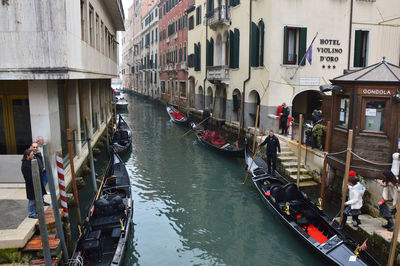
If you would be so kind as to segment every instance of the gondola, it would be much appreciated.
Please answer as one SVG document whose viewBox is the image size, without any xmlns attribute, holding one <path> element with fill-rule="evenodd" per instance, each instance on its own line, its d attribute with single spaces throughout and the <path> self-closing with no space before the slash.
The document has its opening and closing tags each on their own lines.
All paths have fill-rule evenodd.
<svg viewBox="0 0 400 266">
<path fill-rule="evenodd" d="M 93 201 L 86 220 L 81 229 L 82 234 L 78 240 L 76 248 L 68 264 L 69 266 L 94 265 L 121 265 L 126 248 L 131 222 L 133 211 L 133 203 L 131 194 L 130 179 L 124 164 L 120 158 L 116 153 L 112 152 L 110 160 L 97 195 Z"/>
<path fill-rule="evenodd" d="M 312 251 L 318 254 L 328 262 L 334 265 L 380 265 L 368 252 L 359 250 L 359 245 L 343 232 L 338 230 L 336 224 L 333 224 L 331 219 L 305 196 L 305 194 L 299 191 L 296 184 L 289 182 L 276 172 L 274 176 L 267 174 L 267 165 L 260 157 L 256 156 L 253 161 L 254 154 L 246 144 L 245 157 L 247 170 L 252 176 L 252 181 L 259 192 L 268 209 L 274 214 L 310 247 Z"/>
<path fill-rule="evenodd" d="M 234 144 L 228 142 L 223 138 L 213 135 L 216 133 L 203 129 L 202 125 L 196 126 L 195 122 L 191 122 L 191 126 L 197 137 L 198 141 L 211 150 L 223 155 L 231 157 L 238 157 L 243 158 L 244 154 L 244 148 L 238 147 Z"/>
<path fill-rule="evenodd" d="M 170 118 L 174 123 L 182 125 L 187 125 L 188 121 L 187 116 L 181 112 L 178 108 L 168 103 L 166 105 L 166 109 L 168 114 L 170 117 Z"/>
<path fill-rule="evenodd" d="M 123 97 L 118 99 L 117 98 L 116 105 L 116 109 L 119 110 L 123 110 L 128 108 L 128 101 Z"/>
<path fill-rule="evenodd" d="M 132 142 L 131 130 L 130 129 L 128 125 L 124 120 L 120 114 L 119 116 L 118 123 L 117 123 L 115 132 L 113 134 L 111 141 L 112 146 L 115 151 L 115 152 L 120 153 L 128 149 Z"/>
</svg>

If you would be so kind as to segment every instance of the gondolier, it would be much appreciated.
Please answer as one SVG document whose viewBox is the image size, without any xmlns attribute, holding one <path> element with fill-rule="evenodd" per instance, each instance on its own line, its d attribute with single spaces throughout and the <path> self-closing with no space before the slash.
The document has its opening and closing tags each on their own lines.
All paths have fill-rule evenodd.
<svg viewBox="0 0 400 266">
<path fill-rule="evenodd" d="M 275 176 L 276 165 L 277 155 L 281 152 L 279 139 L 275 136 L 273 130 L 269 130 L 269 134 L 267 137 L 260 145 L 261 146 L 267 145 L 266 148 L 267 161 L 268 169 L 268 174 Z M 271 163 L 272 165 L 272 173 L 271 170 Z"/>
</svg>

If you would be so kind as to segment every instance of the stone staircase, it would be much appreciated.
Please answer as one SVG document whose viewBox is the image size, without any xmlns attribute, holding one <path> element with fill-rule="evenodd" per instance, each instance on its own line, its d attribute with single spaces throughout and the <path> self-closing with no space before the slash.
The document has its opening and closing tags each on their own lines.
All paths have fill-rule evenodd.
<svg viewBox="0 0 400 266">
<path fill-rule="evenodd" d="M 289 149 L 288 143 L 286 139 L 278 135 L 280 141 L 281 149 L 281 154 L 282 155 L 278 156 L 277 169 L 280 173 L 289 178 L 290 182 L 297 182 L 297 165 L 298 163 L 296 154 Z M 319 185 L 318 184 L 311 175 L 308 174 L 309 171 L 305 167 L 302 162 L 300 165 L 300 187 Z"/>
</svg>

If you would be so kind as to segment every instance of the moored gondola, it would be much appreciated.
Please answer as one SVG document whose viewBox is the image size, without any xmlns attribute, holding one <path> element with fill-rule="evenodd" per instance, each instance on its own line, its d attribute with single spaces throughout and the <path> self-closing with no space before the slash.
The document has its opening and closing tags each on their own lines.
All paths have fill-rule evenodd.
<svg viewBox="0 0 400 266">
<path fill-rule="evenodd" d="M 118 155 L 112 152 L 110 161 L 107 168 L 98 193 L 93 202 L 88 214 L 88 217 L 82 227 L 82 234 L 77 243 L 76 248 L 68 264 L 69 266 L 92 265 L 121 265 L 126 248 L 131 222 L 133 211 L 133 203 L 131 194 L 130 179 L 124 164 Z"/>
<path fill-rule="evenodd" d="M 119 110 L 123 110 L 128 108 L 128 104 L 129 104 L 127 100 L 123 97 L 119 98 L 116 101 L 116 109 Z"/>
<path fill-rule="evenodd" d="M 328 263 L 339 265 L 380 265 L 368 252 L 359 250 L 359 245 L 347 235 L 343 232 L 337 229 L 337 225 L 332 223 L 330 218 L 323 212 L 319 209 L 301 192 L 300 192 L 295 184 L 289 182 L 277 173 L 273 176 L 267 174 L 267 165 L 260 157 L 256 156 L 253 161 L 254 154 L 246 145 L 245 156 L 247 170 L 252 176 L 252 180 L 266 205 L 274 214 L 310 247 L 312 251 L 323 257 Z"/>
<path fill-rule="evenodd" d="M 191 125 L 194 131 L 199 142 L 201 143 L 211 150 L 226 156 L 235 157 L 239 157 L 243 158 L 244 153 L 244 149 L 234 144 L 230 143 L 223 138 L 218 136 L 217 132 L 213 131 L 205 130 L 201 125 L 197 126 L 194 122 L 191 122 Z"/>
<path fill-rule="evenodd" d="M 128 149 L 132 142 L 131 130 L 130 129 L 128 125 L 122 117 L 120 114 L 118 120 L 116 127 L 116 129 L 111 139 L 111 143 L 113 148 L 115 152 L 119 153 L 124 151 Z"/>
<path fill-rule="evenodd" d="M 170 118 L 174 123 L 182 125 L 187 125 L 188 121 L 187 116 L 183 113 L 176 107 L 168 103 L 166 105 L 166 109 L 168 114 L 170 117 Z"/>
</svg>

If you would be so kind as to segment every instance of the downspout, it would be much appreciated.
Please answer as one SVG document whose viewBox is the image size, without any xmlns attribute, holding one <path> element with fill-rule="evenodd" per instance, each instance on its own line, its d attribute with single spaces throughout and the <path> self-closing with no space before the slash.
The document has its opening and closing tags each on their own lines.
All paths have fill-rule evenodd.
<svg viewBox="0 0 400 266">
<path fill-rule="evenodd" d="M 203 82 L 203 109 L 207 108 L 206 107 L 205 104 L 206 104 L 205 100 L 206 90 L 205 83 L 206 85 L 207 75 L 207 64 L 205 64 L 205 76 Z M 208 36 L 208 19 L 206 15 L 206 45 L 204 46 L 207 46 Z M 207 59 L 207 55 L 206 53 L 206 58 L 205 63 Z M 214 110 L 211 111 L 214 113 Z M 214 99 L 213 99 L 214 101 L 216 100 Z M 206 50 L 207 52 L 207 47 Z"/>
<path fill-rule="evenodd" d="M 350 12 L 349 29 L 349 34 L 348 51 L 348 59 L 347 70 L 350 70 L 350 66 L 351 48 L 352 32 L 353 14 L 353 6 L 354 0 L 351 0 Z"/>
<path fill-rule="evenodd" d="M 242 109 L 241 114 L 242 118 L 241 116 L 242 123 L 241 124 L 239 120 L 239 127 L 244 127 L 245 122 L 244 118 L 245 118 L 244 112 L 245 102 L 245 92 L 246 84 L 251 78 L 251 56 L 250 52 L 251 46 L 252 33 L 251 28 L 252 24 L 252 0 L 249 0 L 250 7 L 249 18 L 249 42 L 249 47 L 248 66 L 248 77 L 244 80 L 243 85 L 242 99 L 241 106 Z"/>
</svg>

